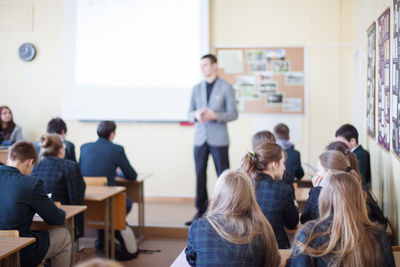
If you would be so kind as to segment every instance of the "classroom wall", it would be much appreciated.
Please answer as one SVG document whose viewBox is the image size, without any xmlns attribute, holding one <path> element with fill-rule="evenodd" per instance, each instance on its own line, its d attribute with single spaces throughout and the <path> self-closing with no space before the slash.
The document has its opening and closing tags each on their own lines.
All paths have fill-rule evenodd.
<svg viewBox="0 0 400 267">
<path fill-rule="evenodd" d="M 366 123 L 365 119 L 366 109 L 366 97 L 367 45 L 367 29 L 389 6 L 391 10 L 390 18 L 391 22 L 391 32 L 393 29 L 393 1 L 387 0 L 355 0 L 355 49 L 361 56 L 360 68 L 362 74 L 359 83 L 363 89 L 359 97 L 363 104 L 361 110 L 355 112 L 357 117 L 363 116 L 363 121 L 362 130 L 360 131 L 362 144 L 366 145 L 370 153 L 371 158 L 372 184 L 372 189 L 379 200 L 385 214 L 389 219 L 395 233 L 395 242 L 400 243 L 399 230 L 399 215 L 400 200 L 398 196 L 400 192 L 400 162 L 394 155 L 383 150 L 377 143 L 376 139 L 366 135 Z"/>
<path fill-rule="evenodd" d="M 307 115 L 302 120 L 303 128 L 302 132 L 303 140 L 295 145 L 301 151 L 303 162 L 315 163 L 324 146 L 333 139 L 335 129 L 345 122 L 352 122 L 354 118 L 352 103 L 357 101 L 353 95 L 353 46 L 354 29 L 353 16 L 354 4 L 353 0 L 301 0 L 297 1 L 285 0 L 250 0 L 246 1 L 232 0 L 210 0 L 210 46 L 303 45 L 307 47 L 307 68 L 308 94 Z M 0 72 L 1 104 L 8 104 L 12 109 L 16 122 L 23 127 L 26 139 L 34 141 L 45 131 L 46 123 L 51 117 L 60 115 L 62 98 L 61 85 L 61 71 L 62 35 L 61 30 L 62 0 L 0 0 L 0 60 Z M 184 196 L 194 196 L 195 182 L 193 155 L 193 127 L 180 127 L 175 124 L 118 124 L 115 142 L 123 145 L 134 167 L 140 172 L 152 171 L 155 175 L 145 182 L 145 195 Z M 242 157 L 250 148 L 250 141 L 255 125 L 260 118 L 241 116 L 238 120 L 229 124 L 230 135 L 232 142 L 230 147 L 231 167 L 238 168 Z M 96 139 L 96 124 L 68 121 L 68 137 L 78 148 L 82 144 Z M 38 56 L 33 62 L 25 63 L 18 59 L 17 50 L 20 44 L 28 41 L 34 43 L 38 51 Z M 31 21 L 31 29 L 3 30 L 1 24 L 10 27 L 22 21 Z M 4 10 L 4 7 L 17 4 L 32 7 L 31 18 L 16 8 Z M 216 180 L 214 167 L 210 158 L 209 179 L 209 192 L 211 192 Z"/>
</svg>

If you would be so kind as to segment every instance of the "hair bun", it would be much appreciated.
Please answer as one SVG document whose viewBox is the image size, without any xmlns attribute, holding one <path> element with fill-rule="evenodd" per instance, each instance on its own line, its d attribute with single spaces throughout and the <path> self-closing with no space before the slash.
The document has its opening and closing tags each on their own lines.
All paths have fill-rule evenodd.
<svg viewBox="0 0 400 267">
<path fill-rule="evenodd" d="M 46 134 L 43 134 L 40 138 L 40 142 L 41 142 L 40 146 L 43 148 L 47 148 L 47 147 L 51 146 L 52 142 L 52 139 L 48 137 L 50 136 Z"/>
</svg>

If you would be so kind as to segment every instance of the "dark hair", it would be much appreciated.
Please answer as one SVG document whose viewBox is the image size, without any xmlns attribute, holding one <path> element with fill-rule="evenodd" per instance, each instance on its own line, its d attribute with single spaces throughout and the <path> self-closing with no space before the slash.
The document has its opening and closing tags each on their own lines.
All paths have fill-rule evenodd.
<svg viewBox="0 0 400 267">
<path fill-rule="evenodd" d="M 252 139 L 252 147 L 254 151 L 260 144 L 267 142 L 272 143 L 276 143 L 275 137 L 270 131 L 264 130 L 265 131 L 260 131 L 255 134 Z"/>
<path fill-rule="evenodd" d="M 3 137 L 2 135 L 3 140 L 9 140 L 11 135 L 11 134 L 16 126 L 16 125 L 13 120 L 13 115 L 11 109 L 7 106 L 0 106 L 0 131 L 4 132 L 3 133 Z M 2 125 L 3 122 L 1 118 L 1 113 L 2 113 L 4 109 L 8 109 L 11 114 L 11 121 L 7 123 L 6 129 L 5 127 L 3 130 Z"/>
<path fill-rule="evenodd" d="M 64 145 L 63 141 L 60 135 L 52 133 L 45 133 L 47 134 L 43 134 L 40 138 L 40 148 L 41 146 L 40 152 L 40 156 L 46 157 L 53 156 L 57 156 L 59 151 Z"/>
<path fill-rule="evenodd" d="M 289 130 L 288 126 L 282 123 L 278 123 L 274 128 L 274 133 L 275 135 L 278 139 L 287 140 L 289 139 Z"/>
<path fill-rule="evenodd" d="M 210 61 L 210 62 L 214 64 L 215 63 L 217 63 L 217 59 L 215 55 L 211 54 L 207 54 L 203 56 L 202 55 L 201 59 L 206 59 L 207 57 Z"/>
<path fill-rule="evenodd" d="M 23 162 L 29 159 L 33 159 L 33 162 L 36 163 L 38 162 L 38 157 L 37 152 L 34 146 L 31 142 L 23 141 L 18 141 L 11 147 L 9 153 L 8 157 L 13 161 L 17 161 Z"/>
<path fill-rule="evenodd" d="M 341 152 L 345 155 L 349 162 L 352 169 L 354 170 L 359 174 L 360 174 L 359 169 L 358 161 L 354 153 L 350 151 L 350 150 L 346 144 L 340 141 L 336 141 L 331 143 L 326 147 L 327 152 L 328 151 L 337 151 Z"/>
<path fill-rule="evenodd" d="M 258 182 L 260 174 L 264 172 L 267 168 L 269 163 L 274 162 L 279 162 L 284 156 L 284 150 L 278 145 L 274 143 L 264 143 L 256 147 L 255 152 L 249 152 L 243 157 L 241 165 L 241 169 L 249 174 L 254 180 Z"/>
<path fill-rule="evenodd" d="M 116 126 L 115 122 L 111 121 L 101 121 L 98 126 L 97 129 L 97 133 L 99 137 L 107 139 L 111 136 L 109 135 L 116 130 Z"/>
<path fill-rule="evenodd" d="M 48 122 L 47 127 L 47 133 L 53 133 L 62 134 L 62 130 L 63 132 L 63 129 L 65 134 L 67 132 L 67 128 L 66 123 L 59 117 L 55 117 L 57 118 L 53 118 Z"/>
<path fill-rule="evenodd" d="M 358 144 L 358 132 L 356 128 L 353 125 L 349 124 L 344 124 L 336 131 L 335 136 L 336 137 L 340 136 L 345 138 L 346 140 L 350 142 L 352 138 L 356 138 L 355 139 Z"/>
</svg>

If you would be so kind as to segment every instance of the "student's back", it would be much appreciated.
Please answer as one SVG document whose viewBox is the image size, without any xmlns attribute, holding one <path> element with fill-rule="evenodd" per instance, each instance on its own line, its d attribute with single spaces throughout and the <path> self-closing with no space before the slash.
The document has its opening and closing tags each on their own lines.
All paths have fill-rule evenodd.
<svg viewBox="0 0 400 267">
<path fill-rule="evenodd" d="M 253 266 L 274 267 L 279 266 L 280 258 L 276 241 L 271 226 L 263 215 L 255 199 L 254 190 L 251 178 L 245 173 L 241 171 L 225 171 L 220 177 L 216 185 L 210 206 L 205 218 L 200 218 L 194 221 L 189 230 L 187 247 L 185 251 L 187 260 L 191 266 Z"/>
<path fill-rule="evenodd" d="M 83 176 L 106 176 L 108 180 L 108 185 L 114 186 L 117 166 L 121 168 L 125 177 L 129 180 L 136 180 L 137 175 L 126 157 L 123 147 L 112 142 L 104 138 L 100 138 L 95 142 L 89 143 L 82 145 L 79 164 Z"/>
<path fill-rule="evenodd" d="M 0 229 L 5 230 L 11 229 L 18 230 L 21 237 L 36 237 L 36 242 L 21 250 L 21 260 L 22 266 L 37 266 L 44 257 L 49 247 L 49 233 L 45 231 L 33 232 L 30 229 L 34 214 L 38 213 L 44 220 L 48 224 L 60 225 L 64 223 L 65 213 L 57 208 L 47 195 L 43 183 L 39 178 L 31 177 L 21 174 L 17 168 L 2 165 L 0 169 Z"/>
</svg>

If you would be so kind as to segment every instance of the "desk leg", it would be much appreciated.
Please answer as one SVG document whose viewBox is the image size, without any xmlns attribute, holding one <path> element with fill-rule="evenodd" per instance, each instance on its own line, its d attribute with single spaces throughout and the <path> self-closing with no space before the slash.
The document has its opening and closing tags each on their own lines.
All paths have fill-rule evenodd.
<svg viewBox="0 0 400 267">
<path fill-rule="evenodd" d="M 71 217 L 71 218 L 67 220 L 67 229 L 69 232 L 71 236 L 72 249 L 71 252 L 71 267 L 74 265 L 75 253 L 75 241 L 74 224 L 74 216 Z"/>
<path fill-rule="evenodd" d="M 111 246 L 111 259 L 115 259 L 115 242 L 114 221 L 114 196 L 111 197 L 110 210 L 110 224 Z"/>
<path fill-rule="evenodd" d="M 139 241 L 143 240 L 144 238 L 144 188 L 143 183 L 142 181 L 139 185 L 139 193 L 138 191 L 139 197 L 139 203 L 138 207 L 139 215 L 138 213 L 139 225 Z"/>
<path fill-rule="evenodd" d="M 107 258 L 109 258 L 109 240 L 109 224 L 110 220 L 109 207 L 109 200 L 108 197 L 105 201 L 104 209 L 105 207 L 104 214 L 105 214 L 104 217 L 104 238 L 105 256 Z"/>
</svg>

